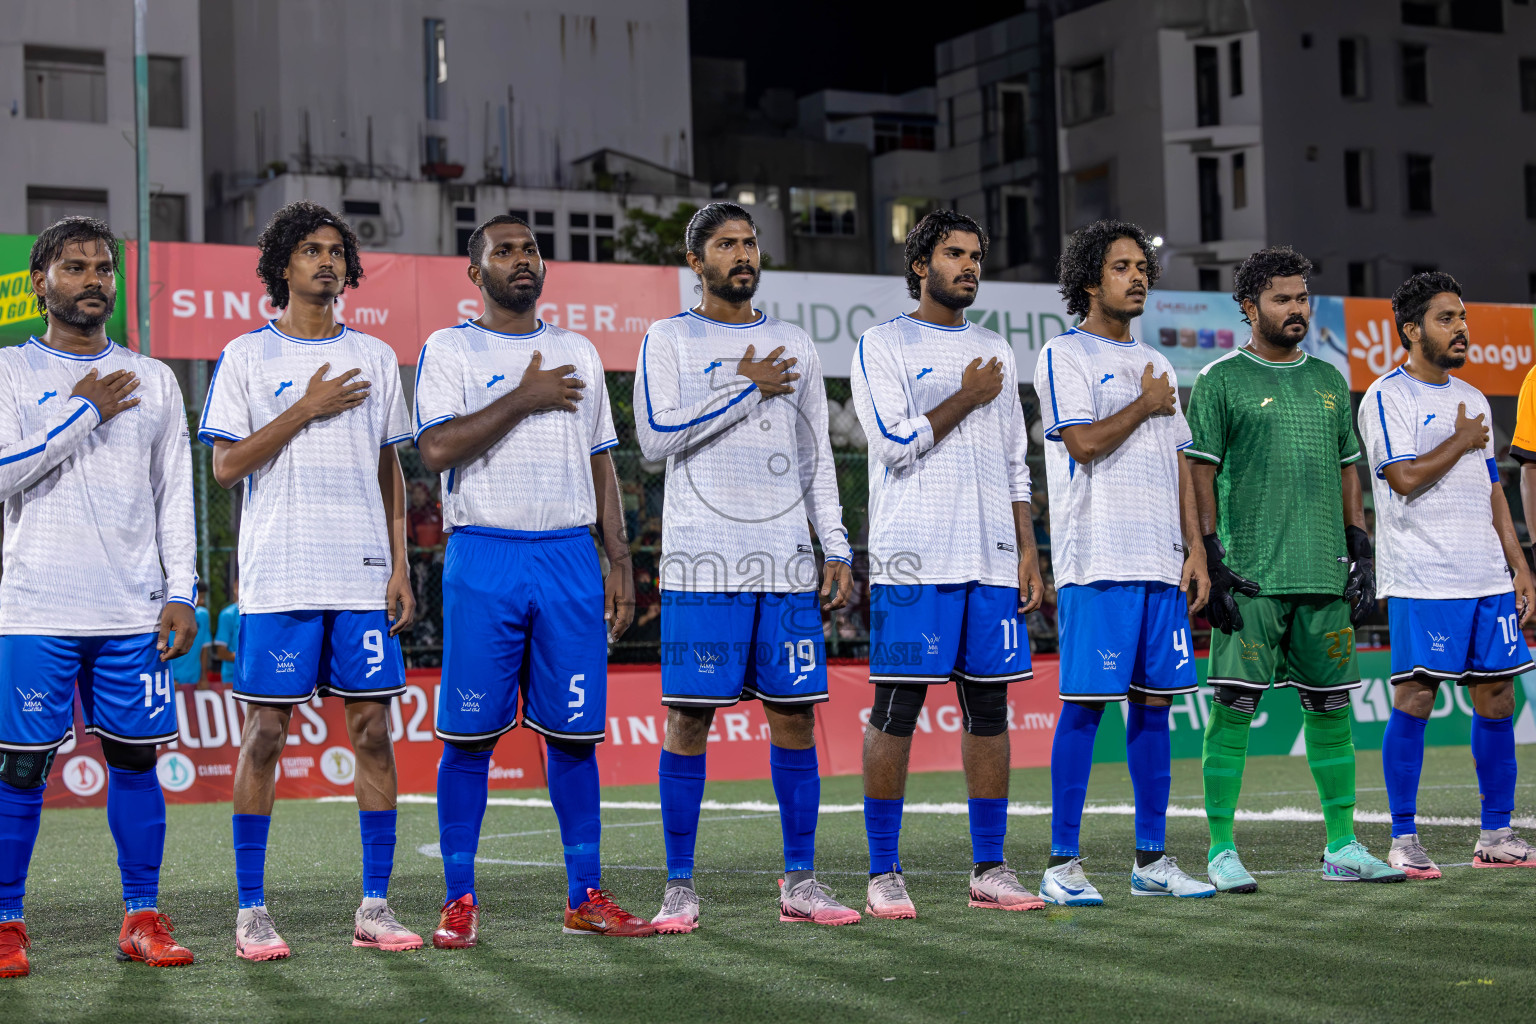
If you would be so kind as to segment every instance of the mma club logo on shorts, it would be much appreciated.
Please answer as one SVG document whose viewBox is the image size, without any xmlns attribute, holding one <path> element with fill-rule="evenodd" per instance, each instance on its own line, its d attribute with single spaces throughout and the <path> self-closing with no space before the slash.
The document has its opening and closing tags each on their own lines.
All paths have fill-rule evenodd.
<svg viewBox="0 0 1536 1024">
<path fill-rule="evenodd" d="M 1238 638 L 1242 649 L 1241 658 L 1248 661 L 1259 661 L 1259 650 L 1267 645 L 1263 643 L 1251 643 L 1240 637 Z"/>
<path fill-rule="evenodd" d="M 48 691 L 25 690 L 17 688 L 22 704 L 22 711 L 27 713 L 43 711 L 42 701 L 48 696 Z"/>
<path fill-rule="evenodd" d="M 942 636 L 937 634 L 931 635 L 924 633 L 922 635 L 927 645 L 926 653 L 932 655 L 939 653 L 939 643 Z"/>
<path fill-rule="evenodd" d="M 1445 653 L 1445 643 L 1451 638 L 1447 635 L 1438 634 L 1432 631 L 1426 631 L 1429 637 L 1432 652 L 1441 653 Z"/>
<path fill-rule="evenodd" d="M 716 664 L 722 664 L 725 658 L 720 653 L 697 647 L 693 650 L 698 666 L 698 672 L 706 674 L 714 674 Z"/>
<path fill-rule="evenodd" d="M 274 672 L 279 674 L 296 672 L 295 664 L 300 652 L 291 652 L 284 650 L 279 652 L 268 651 L 276 663 Z"/>
<path fill-rule="evenodd" d="M 1096 650 L 1103 662 L 1103 669 L 1106 671 L 1113 671 L 1117 669 L 1117 660 L 1121 655 L 1122 652 L 1117 652 L 1102 650 Z"/>
<path fill-rule="evenodd" d="M 462 689 L 457 689 L 461 699 L 461 710 L 468 712 L 477 712 L 481 711 L 480 701 L 484 699 L 486 694 L 473 691 L 466 691 Z"/>
</svg>

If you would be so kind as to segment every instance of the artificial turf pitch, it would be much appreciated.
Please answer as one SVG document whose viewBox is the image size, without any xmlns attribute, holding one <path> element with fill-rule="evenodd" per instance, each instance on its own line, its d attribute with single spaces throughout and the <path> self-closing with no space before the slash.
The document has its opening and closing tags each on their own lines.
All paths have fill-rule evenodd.
<svg viewBox="0 0 1536 1024">
<path fill-rule="evenodd" d="M 1245 863 L 1260 879 L 1258 894 L 1195 900 L 1131 897 L 1132 820 L 1128 814 L 1088 814 L 1082 836 L 1088 871 L 1107 899 L 1105 907 L 1008 913 L 967 907 L 968 834 L 963 814 L 908 814 L 903 831 L 903 860 L 919 919 L 832 928 L 779 923 L 775 903 L 780 843 L 777 814 L 748 806 L 703 811 L 698 854 L 703 927 L 691 935 L 638 940 L 564 937 L 560 931 L 564 879 L 554 815 L 547 807 L 490 806 L 480 848 L 481 945 L 472 951 L 387 953 L 350 947 L 351 920 L 361 891 L 356 808 L 347 802 L 286 801 L 276 807 L 267 877 L 268 906 L 295 955 L 285 962 L 254 964 L 236 959 L 231 938 L 236 905 L 228 805 L 172 806 L 161 903 L 199 963 L 176 971 L 117 963 L 111 954 L 121 915 L 115 854 L 101 809 L 46 812 L 27 891 L 33 976 L 0 983 L 0 1021 L 271 1021 L 454 1022 L 476 1020 L 774 1021 L 1085 1020 L 1146 1021 L 1380 1021 L 1529 1019 L 1536 989 L 1531 923 L 1536 905 L 1536 869 L 1475 870 L 1467 867 L 1476 825 L 1422 825 L 1420 837 L 1446 874 L 1440 881 L 1385 885 L 1326 883 L 1318 871 L 1324 830 L 1318 821 L 1238 821 L 1238 840 Z M 648 808 L 604 810 L 606 882 L 624 906 L 645 916 L 656 913 L 664 877 L 659 812 Z M 402 804 L 391 904 L 403 922 L 425 935 L 434 927 L 443 891 L 433 805 Z M 867 863 L 861 813 L 823 813 L 819 831 L 819 874 L 845 902 L 862 910 Z M 1425 765 L 1419 815 L 1476 819 L 1477 789 L 1467 748 L 1430 748 Z M 1303 757 L 1251 758 L 1241 809 L 1316 811 L 1316 793 Z M 1049 818 L 1012 816 L 1006 852 L 1026 884 L 1036 883 L 1049 846 Z M 1169 817 L 1169 848 L 1194 873 L 1203 873 L 1206 833 L 1203 817 Z M 913 775 L 907 802 L 964 802 L 964 782 L 957 773 Z M 1096 766 L 1089 807 L 1131 802 L 1125 764 Z M 1386 811 L 1378 752 L 1359 754 L 1360 810 Z M 773 804 L 767 781 L 709 784 L 706 801 Z M 1174 762 L 1173 806 L 1201 807 L 1199 762 Z M 1049 804 L 1048 769 L 1027 769 L 1012 776 L 1015 803 Z M 1536 748 L 1522 748 L 1517 810 L 1528 815 L 1536 789 Z M 823 805 L 859 803 L 858 778 L 824 779 Z M 1387 824 L 1360 824 L 1360 838 L 1382 856 L 1389 845 Z M 605 790 L 605 801 L 655 802 L 655 787 Z M 541 798 L 538 790 L 496 795 Z"/>
</svg>

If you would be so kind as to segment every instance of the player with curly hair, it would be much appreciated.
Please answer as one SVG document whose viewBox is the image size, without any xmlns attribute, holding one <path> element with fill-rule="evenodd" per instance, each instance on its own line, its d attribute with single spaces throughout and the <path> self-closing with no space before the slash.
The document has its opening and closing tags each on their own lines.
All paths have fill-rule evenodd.
<svg viewBox="0 0 1536 1024">
<path fill-rule="evenodd" d="M 1302 706 L 1307 757 L 1319 793 L 1327 836 L 1322 877 L 1335 881 L 1402 882 L 1407 876 L 1372 855 L 1354 836 L 1355 767 L 1348 692 L 1360 685 L 1353 628 L 1375 611 L 1374 556 L 1365 524 L 1357 462 L 1362 454 L 1353 429 L 1348 385 L 1337 368 L 1300 350 L 1311 316 L 1308 283 L 1312 262 L 1289 247 L 1277 246 L 1252 254 L 1235 270 L 1233 296 L 1253 330 L 1249 343 L 1203 368 L 1192 390 L 1189 407 L 1192 471 L 1212 590 L 1205 614 L 1213 627 L 1208 683 L 1216 690 L 1202 752 L 1206 804 L 1211 840 L 1208 877 L 1220 892 L 1253 892 L 1258 885 L 1239 860 L 1233 836 L 1233 822 L 1245 764 L 1249 731 L 1261 696 L 1271 685 L 1296 687 Z"/>
<path fill-rule="evenodd" d="M 1481 796 L 1481 832 L 1471 857 L 1474 868 L 1536 867 L 1536 851 L 1511 828 L 1517 773 L 1514 731 L 1514 677 L 1535 667 L 1521 629 L 1536 615 L 1536 587 L 1519 542 L 1490 445 L 1491 409 L 1483 393 L 1450 372 L 1464 366 L 1469 348 L 1468 319 L 1459 284 L 1449 273 L 1429 272 L 1412 275 L 1391 298 L 1400 342 L 1408 352 L 1407 362 L 1379 378 L 1365 393 L 1358 415 L 1360 434 L 1370 460 L 1380 562 L 1379 592 L 1387 599 L 1391 638 L 1393 708 L 1383 737 L 1382 760 L 1394 834 L 1388 862 L 1415 880 L 1442 877 L 1417 836 L 1416 801 L 1424 754 L 1425 729 L 1442 683 L 1465 686 L 1473 706 L 1470 739 Z"/>
<path fill-rule="evenodd" d="M 1075 906 L 1100 905 L 1103 898 L 1082 871 L 1079 838 L 1096 732 L 1107 702 L 1127 701 L 1127 755 L 1135 796 L 1135 852 L 1130 888 L 1134 895 L 1213 896 L 1214 888 L 1187 875 L 1165 851 L 1166 816 L 1171 776 L 1169 721 L 1172 697 L 1198 687 L 1187 616 L 1203 606 L 1208 585 L 1189 468 L 1179 452 L 1190 445 L 1189 428 L 1180 410 L 1173 367 L 1162 353 L 1131 336 L 1130 323 L 1144 311 L 1149 289 L 1159 276 L 1158 252 L 1147 234 L 1133 223 L 1103 219 L 1080 230 L 1068 240 L 1059 264 L 1060 291 L 1079 324 L 1042 347 L 1034 374 L 1046 419 L 1046 452 L 1061 651 L 1060 695 L 1063 702 L 1052 742 L 1052 848 L 1039 893 L 1046 902 Z"/>
<path fill-rule="evenodd" d="M 198 436 L 213 448 L 213 472 L 222 487 L 244 486 L 239 545 L 241 619 L 235 696 L 248 705 L 234 782 L 233 841 L 240 906 L 236 931 L 237 955 L 248 960 L 273 960 L 290 955 L 264 904 L 264 864 L 278 758 L 286 740 L 292 709 L 318 694 L 341 696 L 354 752 L 363 855 L 363 900 L 355 915 L 354 945 L 390 950 L 417 949 L 423 940 L 396 920 L 386 901 L 396 835 L 396 776 L 388 715 L 390 698 L 404 691 L 404 666 L 397 635 L 410 625 L 415 609 L 406 562 L 404 481 L 394 446 L 412 437 L 395 354 L 386 343 L 336 321 L 335 303 L 362 275 L 356 237 L 340 218 L 312 202 L 296 202 L 278 211 L 260 236 L 258 272 L 280 317 L 226 345 L 215 369 Z"/>
</svg>

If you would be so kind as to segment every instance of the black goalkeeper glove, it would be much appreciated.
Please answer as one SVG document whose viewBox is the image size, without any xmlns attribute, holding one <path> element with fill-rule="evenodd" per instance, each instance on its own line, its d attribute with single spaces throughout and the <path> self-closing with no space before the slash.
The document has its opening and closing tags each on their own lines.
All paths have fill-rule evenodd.
<svg viewBox="0 0 1536 1024">
<path fill-rule="evenodd" d="M 1204 614 L 1213 627 L 1228 635 L 1243 628 L 1243 618 L 1231 592 L 1235 591 L 1251 598 L 1260 595 L 1259 585 L 1237 574 L 1224 564 L 1226 552 L 1217 535 L 1213 533 L 1203 537 L 1210 583 L 1210 593 Z"/>
<path fill-rule="evenodd" d="M 1371 541 L 1367 533 L 1357 526 L 1350 525 L 1345 527 L 1346 542 L 1350 563 L 1344 598 L 1350 609 L 1350 618 L 1353 625 L 1357 626 L 1377 612 L 1376 590 L 1374 576 L 1374 554 Z"/>
</svg>

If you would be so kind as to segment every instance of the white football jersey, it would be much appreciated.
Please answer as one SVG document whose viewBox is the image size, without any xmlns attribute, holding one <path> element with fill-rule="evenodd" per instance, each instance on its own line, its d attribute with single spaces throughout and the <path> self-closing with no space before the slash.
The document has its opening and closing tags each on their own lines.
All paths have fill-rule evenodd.
<svg viewBox="0 0 1536 1024">
<path fill-rule="evenodd" d="M 336 338 L 309 340 L 283 335 L 274 322 L 229 342 L 217 362 L 199 429 L 198 438 L 210 446 L 218 439 L 240 441 L 262 428 L 305 395 L 312 375 L 328 362 L 327 380 L 356 367 L 372 386 L 365 402 L 342 413 L 310 421 L 270 462 L 246 478 L 239 535 L 240 611 L 245 614 L 306 610 L 383 610 L 392 563 L 387 521 L 378 479 L 380 450 L 411 438 L 395 352 L 383 341 L 345 326 Z"/>
<path fill-rule="evenodd" d="M 472 321 L 434 332 L 425 343 L 417 365 L 415 436 L 450 419 L 475 413 L 518 387 L 537 350 L 544 372 L 568 364 L 586 385 L 575 412 L 547 410 L 526 417 L 473 461 L 440 474 L 445 530 L 471 525 L 510 530 L 547 531 L 591 525 L 597 520 L 590 456 L 617 445 L 602 364 L 595 348 L 585 336 L 543 322 L 530 334 L 511 335 L 485 329 Z"/>
<path fill-rule="evenodd" d="M 637 438 L 647 459 L 667 462 L 659 583 L 662 590 L 792 592 L 815 590 L 820 582 L 806 521 L 813 525 L 828 560 L 850 562 L 851 552 L 843 524 L 829 433 L 825 386 L 815 345 L 802 329 L 764 314 L 750 325 L 724 324 L 690 311 L 652 324 L 643 343 L 633 391 Z M 759 361 L 781 346 L 800 377 L 792 394 L 764 397 L 755 384 L 736 371 L 749 345 Z"/>
<path fill-rule="evenodd" d="M 1486 398 L 1475 388 L 1452 375 L 1444 385 L 1427 384 L 1398 367 L 1375 381 L 1363 396 L 1358 413 L 1359 432 L 1371 471 L 1374 502 L 1377 594 L 1382 597 L 1437 599 L 1474 598 L 1513 591 L 1509 566 L 1493 524 L 1491 498 L 1499 477 L 1492 448 L 1466 452 L 1439 481 L 1404 497 L 1386 483 L 1385 466 L 1427 454 L 1453 434 L 1459 406 L 1465 402 L 1467 417 L 1483 416 L 1491 431 L 1493 418 Z"/>
<path fill-rule="evenodd" d="M 904 315 L 866 330 L 858 344 L 850 383 L 856 412 L 869 441 L 869 552 L 872 584 L 943 584 L 975 581 L 997 586 L 1017 586 L 1019 557 L 1011 504 L 1030 501 L 1030 477 L 1026 459 L 1028 441 L 1012 348 L 996 333 L 973 324 L 944 328 Z M 1001 360 L 1004 372 L 1003 389 L 991 402 L 970 412 L 950 434 L 936 444 L 926 413 L 959 390 L 964 368 L 976 358 Z"/>
<path fill-rule="evenodd" d="M 1111 453 L 1086 464 L 1075 462 L 1059 435 L 1062 428 L 1099 421 L 1119 412 L 1140 396 L 1142 373 L 1149 362 L 1176 387 L 1177 375 L 1164 354 L 1136 340 L 1120 343 L 1075 328 L 1050 340 L 1040 351 L 1034 377 L 1045 424 L 1047 475 L 1050 507 L 1052 567 L 1057 585 L 1102 581 L 1179 583 L 1184 557 L 1180 507 L 1178 452 L 1191 444 L 1190 430 L 1177 400 L 1174 415 L 1148 417 Z"/>
<path fill-rule="evenodd" d="M 114 344 L 94 357 L 56 351 L 35 337 L 24 345 L 0 349 L 0 491 L 4 496 L 3 574 L 0 578 L 0 633 L 69 636 L 135 635 L 155 631 L 167 600 L 195 606 L 196 550 L 190 445 L 183 399 L 173 371 L 163 363 Z M 102 377 L 121 369 L 139 376 L 138 403 L 102 424 L 93 404 L 70 393 L 92 368 Z"/>
</svg>

